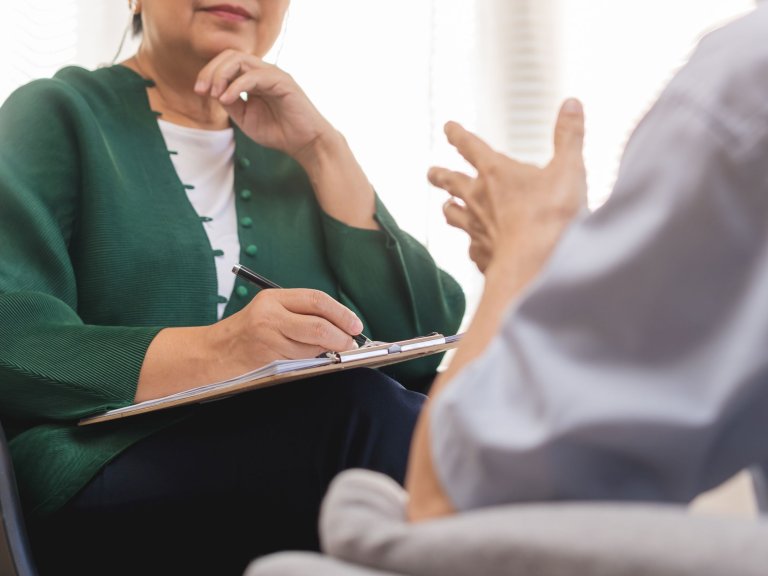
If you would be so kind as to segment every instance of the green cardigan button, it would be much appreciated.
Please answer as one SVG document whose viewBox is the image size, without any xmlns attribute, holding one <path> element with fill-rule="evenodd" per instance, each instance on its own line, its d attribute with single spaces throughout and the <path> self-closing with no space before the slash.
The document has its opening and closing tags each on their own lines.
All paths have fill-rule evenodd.
<svg viewBox="0 0 768 576">
<path fill-rule="evenodd" d="M 242 298 L 248 296 L 248 288 L 242 285 L 237 287 L 235 291 L 237 295 L 238 296 Z"/>
<path fill-rule="evenodd" d="M 250 200 L 252 197 L 252 191 L 247 189 L 241 190 L 240 197 L 244 200 Z"/>
<path fill-rule="evenodd" d="M 251 256 L 255 256 L 258 252 L 258 248 L 255 244 L 251 244 L 246 247 L 245 251 L 247 255 Z"/>
<path fill-rule="evenodd" d="M 239 161 L 240 165 L 242 168 L 246 168 L 250 167 L 251 163 L 249 159 L 244 157 L 240 157 Z"/>
<path fill-rule="evenodd" d="M 247 216 L 246 216 L 242 218 L 241 217 L 240 224 L 245 228 L 249 228 L 252 226 L 253 222 L 252 218 Z"/>
</svg>

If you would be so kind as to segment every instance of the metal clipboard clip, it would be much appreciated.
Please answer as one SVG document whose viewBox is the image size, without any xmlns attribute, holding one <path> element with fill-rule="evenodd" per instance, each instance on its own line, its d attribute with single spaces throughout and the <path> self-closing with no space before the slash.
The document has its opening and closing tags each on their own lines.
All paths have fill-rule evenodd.
<svg viewBox="0 0 768 576">
<path fill-rule="evenodd" d="M 444 336 L 438 333 L 433 333 L 426 336 L 400 341 L 390 343 L 374 341 L 360 348 L 342 352 L 335 352 L 331 353 L 335 362 L 342 363 L 402 353 L 441 344 L 445 344 L 446 340 Z"/>
</svg>

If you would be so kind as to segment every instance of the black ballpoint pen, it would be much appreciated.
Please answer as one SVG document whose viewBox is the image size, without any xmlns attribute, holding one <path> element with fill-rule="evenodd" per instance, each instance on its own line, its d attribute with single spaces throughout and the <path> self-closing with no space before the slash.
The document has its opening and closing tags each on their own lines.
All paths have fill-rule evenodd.
<svg viewBox="0 0 768 576">
<path fill-rule="evenodd" d="M 233 267 L 232 272 L 236 275 L 264 289 L 271 288 L 279 289 L 282 287 L 242 265 L 238 264 Z M 373 342 L 368 337 L 361 333 L 361 334 L 352 337 L 360 348 Z"/>
</svg>

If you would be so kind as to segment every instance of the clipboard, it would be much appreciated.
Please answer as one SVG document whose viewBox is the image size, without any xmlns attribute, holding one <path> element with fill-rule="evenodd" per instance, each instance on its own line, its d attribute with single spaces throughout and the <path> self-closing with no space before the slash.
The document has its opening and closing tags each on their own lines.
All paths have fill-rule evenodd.
<svg viewBox="0 0 768 576">
<path fill-rule="evenodd" d="M 375 342 L 360 348 L 343 352 L 329 352 L 317 358 L 274 361 L 248 373 L 226 380 L 205 385 L 163 397 L 146 401 L 81 419 L 77 425 L 84 426 L 174 407 L 217 400 L 252 390 L 334 372 L 361 367 L 376 368 L 446 351 L 458 345 L 461 334 L 446 336 L 435 333 L 427 336 L 393 342 Z"/>
</svg>

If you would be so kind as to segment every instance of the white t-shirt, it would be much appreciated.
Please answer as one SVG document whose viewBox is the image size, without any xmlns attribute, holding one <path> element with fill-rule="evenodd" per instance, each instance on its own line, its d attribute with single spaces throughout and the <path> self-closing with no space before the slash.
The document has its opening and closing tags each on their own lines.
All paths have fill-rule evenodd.
<svg viewBox="0 0 768 576">
<path fill-rule="evenodd" d="M 238 263 L 240 251 L 234 190 L 234 157 L 235 145 L 233 129 L 207 130 L 184 127 L 162 120 L 157 120 L 168 149 L 176 152 L 171 158 L 180 180 L 187 188 L 188 198 L 199 216 L 211 219 L 203 222 L 213 253 L 216 265 L 219 295 L 230 299 L 236 277 L 231 271 L 233 266 Z M 218 304 L 218 319 L 222 317 L 226 303 Z"/>
</svg>

